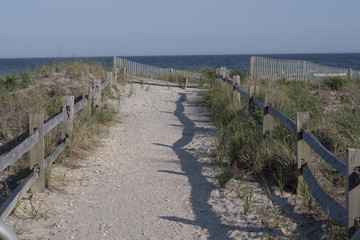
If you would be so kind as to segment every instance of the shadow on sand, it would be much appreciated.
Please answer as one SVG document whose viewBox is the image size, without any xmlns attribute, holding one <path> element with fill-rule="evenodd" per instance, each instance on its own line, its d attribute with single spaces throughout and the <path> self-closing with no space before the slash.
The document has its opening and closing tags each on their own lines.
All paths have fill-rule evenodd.
<svg viewBox="0 0 360 240">
<path fill-rule="evenodd" d="M 183 129 L 181 138 L 175 142 L 172 146 L 168 146 L 175 152 L 180 160 L 181 168 L 182 171 L 187 177 L 191 186 L 191 192 L 190 201 L 195 218 L 195 220 L 192 220 L 181 218 L 174 216 L 162 216 L 161 218 L 171 221 L 179 222 L 184 224 L 188 224 L 200 227 L 207 230 L 209 236 L 208 239 L 231 239 L 226 235 L 230 229 L 222 224 L 221 221 L 216 213 L 212 211 L 212 207 L 208 202 L 211 193 L 216 187 L 211 183 L 207 181 L 206 177 L 202 175 L 203 164 L 197 161 L 184 147 L 190 143 L 193 139 L 195 132 L 204 132 L 208 130 L 201 128 L 196 128 L 195 123 L 188 118 L 184 113 L 184 107 L 183 103 L 186 98 L 186 93 L 180 93 L 180 96 L 176 103 L 176 109 L 174 113 L 182 125 Z M 164 171 L 160 171 L 172 174 L 180 174 L 174 172 Z"/>
</svg>

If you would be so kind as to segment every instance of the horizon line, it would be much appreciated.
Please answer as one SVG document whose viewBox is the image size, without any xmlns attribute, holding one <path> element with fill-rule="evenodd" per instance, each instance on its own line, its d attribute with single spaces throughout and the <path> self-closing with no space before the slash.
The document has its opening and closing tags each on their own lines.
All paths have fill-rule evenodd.
<svg viewBox="0 0 360 240">
<path fill-rule="evenodd" d="M 360 54 L 360 52 L 314 52 L 312 53 L 306 52 L 302 53 L 253 53 L 247 54 L 243 53 L 227 54 L 228 53 L 220 54 L 169 54 L 147 55 L 118 55 L 108 56 L 104 55 L 92 56 L 88 55 L 78 56 L 55 56 L 39 57 L 41 56 L 35 57 L 0 57 L 0 59 L 37 59 L 46 58 L 50 59 L 75 58 L 102 58 L 115 57 L 113 56 L 120 57 L 167 57 L 174 56 L 172 57 L 183 56 L 229 56 L 246 55 L 250 56 L 269 55 L 306 55 L 325 54 L 323 55 L 330 54 Z"/>
</svg>

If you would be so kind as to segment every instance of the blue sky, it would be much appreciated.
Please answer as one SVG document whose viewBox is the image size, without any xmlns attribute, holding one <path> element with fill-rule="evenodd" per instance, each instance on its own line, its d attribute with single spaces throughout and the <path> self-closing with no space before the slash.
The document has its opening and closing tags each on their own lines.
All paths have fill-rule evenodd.
<svg viewBox="0 0 360 240">
<path fill-rule="evenodd" d="M 211 54 L 255 54 L 278 53 L 337 53 L 360 52 L 360 0 L 354 0 L 217 0 L 101 0 L 3 0 L 0 4 L 0 58 L 35 57 L 127 56 L 146 55 L 188 55 Z"/>
</svg>

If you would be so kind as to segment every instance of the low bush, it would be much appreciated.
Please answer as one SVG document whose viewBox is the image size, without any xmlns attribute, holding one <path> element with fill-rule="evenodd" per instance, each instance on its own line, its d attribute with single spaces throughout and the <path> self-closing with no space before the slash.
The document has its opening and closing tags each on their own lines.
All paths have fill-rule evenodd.
<svg viewBox="0 0 360 240">
<path fill-rule="evenodd" d="M 15 74 L 10 74 L 6 75 L 4 83 L 4 87 L 9 91 L 13 91 L 17 88 L 18 84 L 19 77 Z"/>
<path fill-rule="evenodd" d="M 203 69 L 202 67 L 200 71 L 201 73 L 203 78 L 202 81 L 204 83 L 210 84 L 214 84 L 216 77 L 216 69 L 209 67 L 203 67 Z"/>
<path fill-rule="evenodd" d="M 329 77 L 329 78 L 325 80 L 325 84 L 331 89 L 334 90 L 338 90 L 343 88 L 346 83 L 346 80 L 344 78 L 337 76 L 333 77 Z"/>
</svg>

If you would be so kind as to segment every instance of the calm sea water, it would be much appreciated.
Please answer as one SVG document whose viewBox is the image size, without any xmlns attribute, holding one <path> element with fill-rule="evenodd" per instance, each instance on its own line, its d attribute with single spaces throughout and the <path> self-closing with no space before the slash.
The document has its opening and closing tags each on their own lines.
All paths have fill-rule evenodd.
<svg viewBox="0 0 360 240">
<path fill-rule="evenodd" d="M 250 58 L 252 55 L 196 55 L 194 56 L 124 56 L 124 58 L 141 63 L 166 68 L 185 69 L 193 69 L 197 70 L 205 66 L 217 68 L 223 66 L 233 70 L 248 71 Z M 350 68 L 360 71 L 360 53 L 346 54 L 274 54 L 256 55 L 271 58 L 279 59 L 306 60 L 315 63 L 327 66 Z M 0 76 L 10 73 L 16 73 L 27 67 L 33 69 L 37 66 L 45 64 L 50 64 L 55 61 L 62 60 L 68 61 L 74 58 L 18 58 L 16 59 L 0 59 Z M 79 59 L 86 61 L 95 61 L 100 62 L 110 67 L 112 66 L 113 57 L 80 57 Z"/>
</svg>

